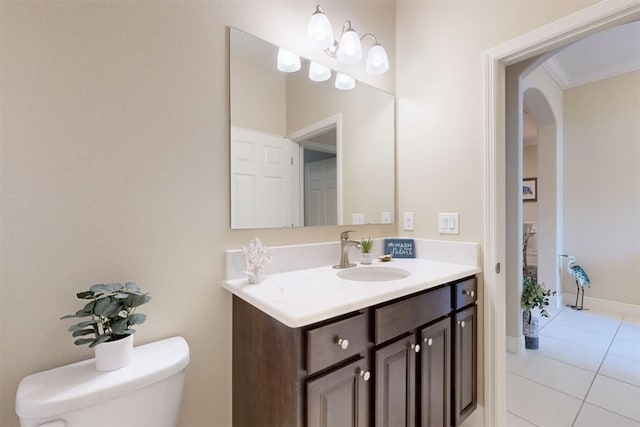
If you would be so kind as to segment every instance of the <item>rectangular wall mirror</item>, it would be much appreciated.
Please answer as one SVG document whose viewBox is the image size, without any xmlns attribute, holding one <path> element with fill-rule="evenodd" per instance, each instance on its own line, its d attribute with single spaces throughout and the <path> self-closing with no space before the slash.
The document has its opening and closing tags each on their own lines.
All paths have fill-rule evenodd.
<svg viewBox="0 0 640 427">
<path fill-rule="evenodd" d="M 230 113 L 231 229 L 276 228 L 306 226 L 371 224 L 390 223 L 394 222 L 395 100 L 393 95 L 360 82 L 351 90 L 340 90 L 335 87 L 336 72 L 332 70 L 329 80 L 321 82 L 309 80 L 309 61 L 301 57 L 301 68 L 295 72 L 281 72 L 276 68 L 279 47 L 234 28 L 230 28 Z"/>
</svg>

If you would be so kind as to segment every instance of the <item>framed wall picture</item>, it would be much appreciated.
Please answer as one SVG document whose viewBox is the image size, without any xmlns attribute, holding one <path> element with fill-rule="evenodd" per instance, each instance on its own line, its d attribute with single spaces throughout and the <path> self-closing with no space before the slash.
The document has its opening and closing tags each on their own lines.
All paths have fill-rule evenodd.
<svg viewBox="0 0 640 427">
<path fill-rule="evenodd" d="M 522 197 L 524 202 L 532 202 L 537 201 L 537 178 L 524 178 L 522 186 Z"/>
</svg>

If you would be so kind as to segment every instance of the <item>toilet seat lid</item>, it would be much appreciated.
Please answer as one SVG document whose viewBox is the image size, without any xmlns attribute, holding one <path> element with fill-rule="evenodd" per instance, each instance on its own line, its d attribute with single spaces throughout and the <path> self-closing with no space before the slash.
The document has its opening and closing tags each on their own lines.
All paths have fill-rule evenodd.
<svg viewBox="0 0 640 427">
<path fill-rule="evenodd" d="M 165 379 L 185 369 L 190 360 L 189 347 L 183 337 L 173 337 L 167 339 L 140 346 L 134 348 L 131 363 L 123 368 L 109 372 L 100 372 L 95 369 L 95 359 L 90 359 L 30 375 L 24 378 L 19 384 L 16 397 L 16 414 L 22 418 L 42 418 L 61 414 L 100 403 L 129 393 Z"/>
</svg>

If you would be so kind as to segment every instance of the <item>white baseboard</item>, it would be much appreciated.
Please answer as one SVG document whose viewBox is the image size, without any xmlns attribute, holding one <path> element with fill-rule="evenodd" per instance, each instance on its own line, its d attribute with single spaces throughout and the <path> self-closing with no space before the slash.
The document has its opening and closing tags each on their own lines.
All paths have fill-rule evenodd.
<svg viewBox="0 0 640 427">
<path fill-rule="evenodd" d="M 506 338 L 506 351 L 508 352 L 517 354 L 524 353 L 525 347 L 525 343 L 524 336 L 514 337 L 507 335 Z"/>
<path fill-rule="evenodd" d="M 629 304 L 620 302 L 585 296 L 584 299 L 584 308 L 590 310 L 606 312 L 640 317 L 640 305 Z M 568 293 L 563 293 L 562 296 L 563 304 L 573 305 L 576 300 L 576 294 Z"/>
</svg>

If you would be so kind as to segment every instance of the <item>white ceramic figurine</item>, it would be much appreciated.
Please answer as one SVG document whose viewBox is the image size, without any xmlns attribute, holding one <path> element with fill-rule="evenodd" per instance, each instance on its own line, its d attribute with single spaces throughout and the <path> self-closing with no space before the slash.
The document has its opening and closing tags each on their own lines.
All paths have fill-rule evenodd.
<svg viewBox="0 0 640 427">
<path fill-rule="evenodd" d="M 244 273 L 248 274 L 248 280 L 250 284 L 256 284 L 261 282 L 263 278 L 263 273 L 266 268 L 271 262 L 271 258 L 268 254 L 267 250 L 258 237 L 254 237 L 247 247 L 242 246 L 243 257 L 245 265 Z"/>
</svg>

